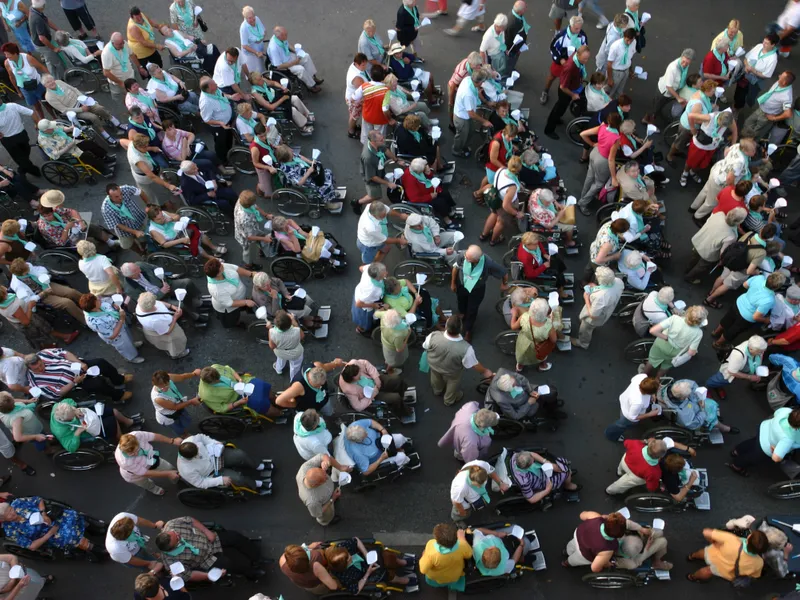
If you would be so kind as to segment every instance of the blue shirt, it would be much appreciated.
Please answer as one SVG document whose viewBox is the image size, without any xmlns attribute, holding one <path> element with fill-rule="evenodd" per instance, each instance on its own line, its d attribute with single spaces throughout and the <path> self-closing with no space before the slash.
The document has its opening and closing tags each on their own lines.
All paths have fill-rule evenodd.
<svg viewBox="0 0 800 600">
<path fill-rule="evenodd" d="M 748 287 L 747 292 L 737 298 L 736 304 L 742 317 L 747 321 L 752 323 L 756 322 L 753 316 L 757 311 L 763 316 L 767 316 L 775 304 L 775 292 L 766 288 L 766 276 L 761 275 L 752 277 L 747 281 Z"/>
<path fill-rule="evenodd" d="M 383 452 L 383 448 L 379 444 L 380 432 L 372 428 L 370 419 L 363 419 L 354 422 L 352 425 L 359 426 L 366 430 L 367 436 L 362 443 L 356 443 L 346 439 L 345 446 L 347 453 L 351 458 L 360 472 L 366 471 L 372 463 L 376 461 Z"/>
</svg>

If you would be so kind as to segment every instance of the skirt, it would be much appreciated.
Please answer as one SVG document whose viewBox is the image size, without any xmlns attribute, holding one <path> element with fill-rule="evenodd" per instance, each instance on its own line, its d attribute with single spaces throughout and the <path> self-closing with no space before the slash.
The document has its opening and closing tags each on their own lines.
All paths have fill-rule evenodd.
<svg viewBox="0 0 800 600">
<path fill-rule="evenodd" d="M 271 401 L 270 397 L 271 391 L 271 384 L 257 378 L 252 378 L 247 382 L 254 385 L 255 389 L 248 399 L 247 406 L 256 412 L 260 414 L 266 415 L 271 405 Z"/>
<path fill-rule="evenodd" d="M 349 118 L 357 121 L 361 119 L 362 117 L 363 102 L 351 100 L 347 101 L 346 102 L 348 109 Z"/>
<path fill-rule="evenodd" d="M 382 346 L 384 359 L 387 367 L 396 368 L 402 368 L 409 355 L 408 346 L 403 351 L 399 352 L 384 345 Z"/>
<path fill-rule="evenodd" d="M 165 351 L 172 357 L 178 356 L 186 349 L 187 339 L 185 334 L 180 325 L 176 324 L 172 331 L 167 334 L 160 335 L 148 329 L 143 329 L 144 335 L 148 342 L 158 349 Z"/>
<path fill-rule="evenodd" d="M 669 342 L 658 337 L 652 346 L 648 356 L 648 363 L 655 368 L 662 368 L 668 369 L 672 367 L 671 361 L 681 353 L 681 349 L 675 347 Z M 667 363 L 663 368 L 664 362 Z"/>
<path fill-rule="evenodd" d="M 686 162 L 686 167 L 694 171 L 702 170 L 708 168 L 710 165 L 717 150 L 703 150 L 697 147 L 694 143 L 690 143 L 689 146 Z"/>
<path fill-rule="evenodd" d="M 97 297 L 110 296 L 116 293 L 117 289 L 114 284 L 113 280 L 109 278 L 107 281 L 101 282 L 89 281 L 88 283 L 89 291 Z"/>
<path fill-rule="evenodd" d="M 373 317 L 374 309 L 367 310 L 357 307 L 355 298 L 353 298 L 351 309 L 351 317 L 356 326 L 364 330 L 371 330 L 375 325 Z"/>
</svg>

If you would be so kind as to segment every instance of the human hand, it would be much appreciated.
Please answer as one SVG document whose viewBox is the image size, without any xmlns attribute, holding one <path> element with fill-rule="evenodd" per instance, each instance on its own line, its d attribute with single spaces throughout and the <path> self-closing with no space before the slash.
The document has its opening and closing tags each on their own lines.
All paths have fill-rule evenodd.
<svg viewBox="0 0 800 600">
<path fill-rule="evenodd" d="M 43 434 L 38 434 L 34 436 L 34 440 L 37 442 L 44 442 L 47 440 L 47 436 Z"/>
<path fill-rule="evenodd" d="M 756 383 L 760 382 L 760 376 L 756 375 L 750 375 L 749 378 L 750 381 L 754 383 Z"/>
<path fill-rule="evenodd" d="M 389 189 L 394 190 L 397 188 L 397 184 L 393 182 L 389 182 L 387 186 Z"/>
<path fill-rule="evenodd" d="M 163 520 L 159 520 L 159 521 L 154 522 L 155 528 L 158 529 L 163 529 L 165 523 Z"/>
<path fill-rule="evenodd" d="M 175 482 L 179 481 L 180 477 L 179 473 L 177 471 L 173 471 L 169 474 L 168 478 L 173 482 Z"/>
<path fill-rule="evenodd" d="M 31 580 L 31 576 L 29 575 L 25 575 L 24 577 L 19 580 L 18 586 L 21 587 L 25 587 L 29 584 Z"/>
<path fill-rule="evenodd" d="M 453 254 L 454 252 L 454 248 L 450 247 L 446 249 L 446 253 L 448 256 Z M 455 291 L 454 289 L 453 291 Z"/>
<path fill-rule="evenodd" d="M 505 494 L 505 492 L 509 489 L 509 485 L 504 483 L 500 483 L 500 489 L 501 493 Z"/>
<path fill-rule="evenodd" d="M 205 534 L 209 542 L 213 543 L 217 538 L 217 534 L 210 530 Z"/>
<path fill-rule="evenodd" d="M 340 488 L 336 488 L 333 493 L 331 497 L 332 501 L 336 501 L 341 496 L 341 492 Z"/>
<path fill-rule="evenodd" d="M 77 385 L 83 382 L 83 381 L 86 377 L 86 374 L 84 373 L 81 374 L 75 377 L 74 382 Z"/>
<path fill-rule="evenodd" d="M 694 458 L 696 457 L 696 450 L 693 448 L 688 448 L 688 452 L 691 457 Z"/>
<path fill-rule="evenodd" d="M 228 476 L 224 476 L 223 479 L 223 485 L 226 486 L 231 486 L 232 484 L 232 479 Z"/>
<path fill-rule="evenodd" d="M 160 289 L 165 295 L 171 291 L 171 288 L 169 284 L 165 283 L 164 284 Z"/>
</svg>

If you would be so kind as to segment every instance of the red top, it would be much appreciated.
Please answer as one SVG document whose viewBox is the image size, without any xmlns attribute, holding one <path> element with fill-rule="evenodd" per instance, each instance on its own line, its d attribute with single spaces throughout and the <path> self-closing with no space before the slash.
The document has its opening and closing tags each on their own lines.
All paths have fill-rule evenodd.
<svg viewBox="0 0 800 600">
<path fill-rule="evenodd" d="M 581 69 L 577 66 L 576 62 L 573 58 L 569 58 L 563 68 L 559 76 L 559 86 L 575 93 L 583 86 L 583 78 Z"/>
<path fill-rule="evenodd" d="M 421 182 L 414 177 L 407 168 L 402 176 L 400 185 L 403 187 L 405 194 L 407 200 L 412 203 L 430 203 L 432 200 L 433 187 L 428 188 Z M 441 184 L 436 190 L 437 194 L 442 192 Z"/>
<path fill-rule="evenodd" d="M 499 146 L 498 160 L 504 167 L 507 166 L 507 160 L 508 160 L 506 148 L 502 137 L 504 132 L 500 131 L 494 135 L 489 149 L 489 154 L 491 154 L 491 145 L 497 143 Z M 496 167 L 489 159 L 485 164 L 485 168 L 494 172 L 498 171 Z M 489 183 L 494 184 L 491 180 Z"/>
<path fill-rule="evenodd" d="M 722 64 L 714 55 L 713 51 L 709 51 L 704 58 L 702 66 L 702 70 L 703 74 L 720 76 L 722 73 Z M 726 52 L 722 58 L 727 62 L 730 58 Z"/>
<path fill-rule="evenodd" d="M 661 477 L 661 470 L 659 464 L 651 465 L 646 462 L 643 456 L 643 449 L 646 445 L 643 441 L 637 440 L 624 440 L 625 452 L 625 462 L 633 474 L 645 480 L 648 491 L 658 491 Z"/>
<path fill-rule="evenodd" d="M 544 266 L 546 249 L 543 243 L 539 242 L 539 249 L 542 254 L 542 264 L 537 263 L 533 254 L 527 251 L 521 243 L 519 244 L 517 252 L 517 260 L 522 263 L 524 275 L 524 279 L 534 279 L 543 273 L 548 268 Z"/>
<path fill-rule="evenodd" d="M 785 340 L 789 342 L 789 344 L 785 346 L 776 346 L 780 352 L 793 351 L 800 349 L 800 323 L 799 323 L 792 326 L 785 331 L 777 335 L 774 339 L 777 340 Z"/>
<path fill-rule="evenodd" d="M 727 186 L 721 190 L 717 197 L 718 202 L 717 206 L 713 209 L 712 214 L 715 213 L 722 212 L 727 215 L 732 210 L 737 207 L 746 208 L 744 199 L 736 199 L 733 194 L 734 186 Z"/>
</svg>

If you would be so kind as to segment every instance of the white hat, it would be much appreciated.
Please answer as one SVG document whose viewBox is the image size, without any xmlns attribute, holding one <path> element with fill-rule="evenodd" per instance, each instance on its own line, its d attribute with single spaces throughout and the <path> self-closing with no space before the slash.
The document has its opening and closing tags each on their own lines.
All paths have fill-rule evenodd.
<svg viewBox="0 0 800 600">
<path fill-rule="evenodd" d="M 675 444 L 674 440 L 670 437 L 666 437 L 662 439 L 668 450 L 674 448 Z"/>
<path fill-rule="evenodd" d="M 422 222 L 422 216 L 418 214 L 410 214 L 407 219 L 406 223 L 410 226 L 417 226 L 421 224 Z"/>
</svg>

